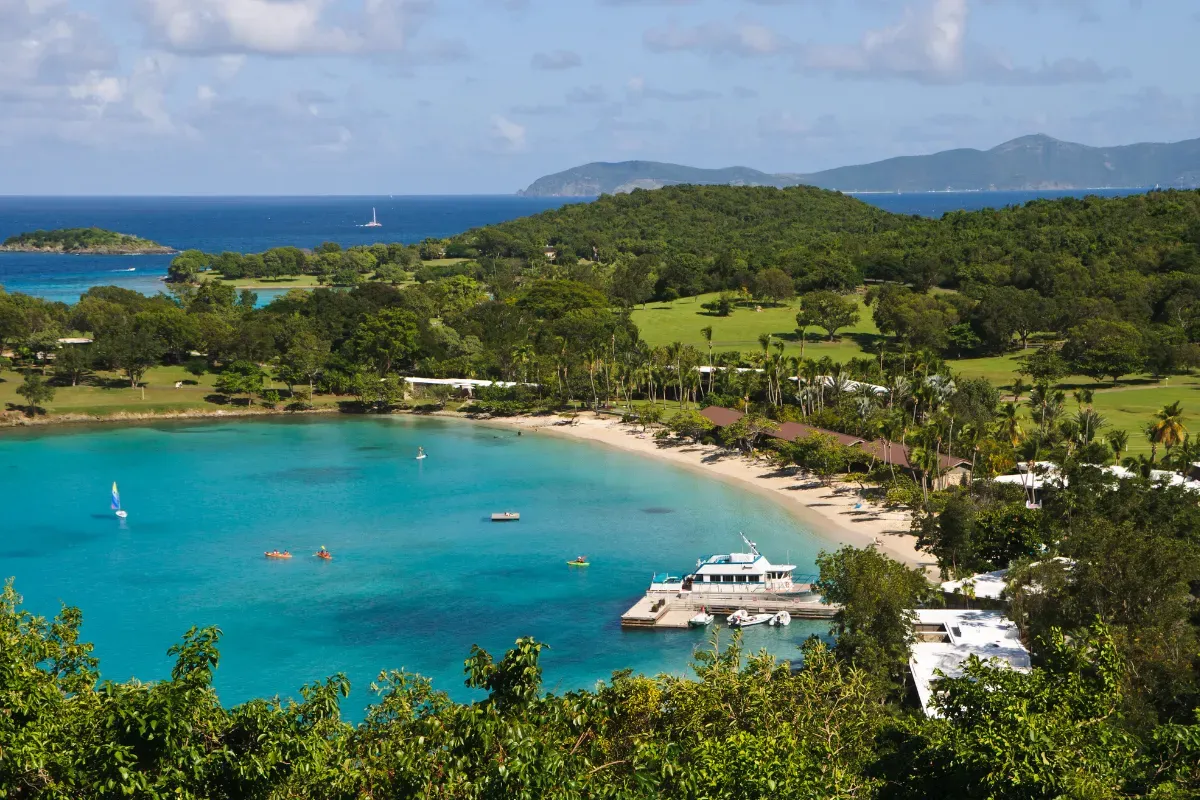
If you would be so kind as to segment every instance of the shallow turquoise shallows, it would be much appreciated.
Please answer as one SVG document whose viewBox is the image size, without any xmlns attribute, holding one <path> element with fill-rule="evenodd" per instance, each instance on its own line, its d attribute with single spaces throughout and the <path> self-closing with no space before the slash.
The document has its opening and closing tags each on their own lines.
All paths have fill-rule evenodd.
<svg viewBox="0 0 1200 800">
<path fill-rule="evenodd" d="M 0 434 L 0 470 L 6 498 L 0 541 L 0 576 L 14 576 L 29 609 L 50 616 L 63 602 L 83 609 L 85 637 L 94 642 L 104 678 L 153 680 L 169 676 L 167 649 L 192 625 L 218 625 L 224 632 L 216 686 L 227 705 L 258 696 L 296 696 L 300 685 L 342 671 L 354 682 L 346 715 L 356 718 L 370 699 L 366 688 L 381 670 L 402 668 L 422 673 L 459 700 L 475 696 L 462 685 L 462 666 L 473 643 L 500 654 L 519 636 L 531 635 L 551 645 L 543 660 L 548 690 L 587 687 L 618 669 L 686 674 L 692 651 L 707 640 L 702 632 L 623 632 L 618 617 L 643 593 L 654 571 L 686 572 L 702 554 L 738 550 L 743 530 L 769 559 L 799 564 L 798 573 L 809 573 L 822 542 L 783 509 L 753 493 L 650 459 L 584 443 L 461 422 L 402 417 L 163 424 Z M 788 629 L 757 628 L 746 631 L 746 646 L 790 657 L 811 632 L 825 633 L 825 623 L 794 622 Z M 120 522 L 109 509 L 109 489 L 117 480 L 129 519 Z M 520 511 L 519 523 L 491 523 L 491 512 Z M 266 559 L 262 553 L 275 547 L 295 554 L 289 562 Z M 586 554 L 592 566 L 572 569 L 565 561 Z M 323 544 L 335 555 L 329 563 L 311 556 Z M 420 445 L 429 458 L 414 459 Z"/>
</svg>

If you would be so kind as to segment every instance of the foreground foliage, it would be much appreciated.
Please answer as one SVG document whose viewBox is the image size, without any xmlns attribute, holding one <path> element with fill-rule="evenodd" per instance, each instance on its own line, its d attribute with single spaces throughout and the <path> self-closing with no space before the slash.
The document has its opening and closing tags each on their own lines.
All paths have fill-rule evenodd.
<svg viewBox="0 0 1200 800">
<path fill-rule="evenodd" d="M 220 631 L 192 628 L 170 652 L 176 660 L 170 679 L 154 683 L 100 681 L 90 645 L 78 641 L 80 613 L 68 607 L 51 623 L 22 610 L 10 581 L 0 600 L 0 797 L 9 798 L 452 798 L 678 797 L 682 798 L 1053 797 L 1184 797 L 1200 788 L 1200 726 L 1168 724 L 1140 737 L 1122 727 L 1120 712 L 1122 662 L 1105 627 L 1096 624 L 1070 641 L 1054 631 L 1039 666 L 1028 676 L 972 662 L 967 678 L 944 681 L 938 694 L 945 718 L 934 721 L 890 703 L 888 683 L 838 657 L 815 637 L 806 643 L 795 668 L 763 654 L 744 658 L 737 635 L 727 647 L 696 653 L 696 679 L 618 673 L 592 691 L 543 695 L 539 655 L 544 645 L 522 638 L 499 662 L 476 647 L 466 662 L 467 685 L 487 693 L 477 703 L 457 704 L 416 674 L 384 672 L 373 687 L 379 698 L 360 725 L 343 722 L 338 705 L 350 688 L 342 675 L 304 686 L 299 701 L 257 700 L 229 709 L 222 707 L 212 686 Z"/>
</svg>

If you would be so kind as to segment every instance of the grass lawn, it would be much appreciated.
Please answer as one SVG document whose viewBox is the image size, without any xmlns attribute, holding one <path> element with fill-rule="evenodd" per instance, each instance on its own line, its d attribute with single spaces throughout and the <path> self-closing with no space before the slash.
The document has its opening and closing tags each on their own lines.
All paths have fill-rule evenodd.
<svg viewBox="0 0 1200 800">
<path fill-rule="evenodd" d="M 285 276 L 277 278 L 265 278 L 217 279 L 222 283 L 236 288 L 263 289 L 310 288 L 315 288 L 321 285 L 316 275 L 300 275 L 298 276 Z"/>
<path fill-rule="evenodd" d="M 801 353 L 795 322 L 798 300 L 778 307 L 764 306 L 757 312 L 753 306 L 740 306 L 728 317 L 711 316 L 700 305 L 718 297 L 717 293 L 665 303 L 653 303 L 633 311 L 633 318 L 646 342 L 656 346 L 678 341 L 705 351 L 707 346 L 700 329 L 712 325 L 714 351 L 759 351 L 758 336 L 764 332 L 785 343 L 785 353 L 796 357 Z M 1094 406 L 1113 428 L 1128 431 L 1130 452 L 1150 452 L 1143 431 L 1155 411 L 1177 400 L 1188 414 L 1194 433 L 1200 436 L 1200 376 L 1186 375 L 1159 382 L 1148 376 L 1127 376 L 1117 383 L 1099 383 L 1084 376 L 1069 376 L 1058 387 L 1067 392 L 1067 413 L 1075 413 L 1075 404 L 1070 392 L 1083 386 L 1094 390 Z M 873 355 L 864 349 L 880 338 L 868 308 L 862 306 L 858 324 L 840 332 L 838 340 L 829 343 L 821 331 L 809 330 L 804 357 L 818 359 L 826 355 L 839 362 Z M 951 369 L 962 377 L 986 377 L 1004 393 L 1013 382 L 1022 352 L 1017 351 L 1001 356 L 950 360 Z"/>
<path fill-rule="evenodd" d="M 83 386 L 57 386 L 54 399 L 44 406 L 48 414 L 83 414 L 100 416 L 121 413 L 155 413 L 244 408 L 244 398 L 238 398 L 228 403 L 211 402 L 205 398 L 213 394 L 216 375 L 207 373 L 198 377 L 189 374 L 182 366 L 152 368 L 144 378 L 142 388 L 131 388 L 127 379 L 114 373 L 98 373 Z M 15 392 L 23 380 L 21 373 L 0 370 L 0 408 L 12 411 L 14 406 L 23 408 L 26 401 Z M 335 405 L 338 399 L 318 396 L 312 401 L 317 405 Z M 279 389 L 286 395 L 286 387 L 270 380 L 267 385 Z M 179 389 L 174 388 L 178 380 L 185 384 Z"/>
</svg>

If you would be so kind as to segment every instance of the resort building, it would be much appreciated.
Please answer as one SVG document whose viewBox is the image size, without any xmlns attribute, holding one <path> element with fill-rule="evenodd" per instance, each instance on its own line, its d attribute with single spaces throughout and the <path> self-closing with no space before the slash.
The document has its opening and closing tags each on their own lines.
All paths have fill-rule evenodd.
<svg viewBox="0 0 1200 800">
<path fill-rule="evenodd" d="M 998 664 L 1023 672 L 1031 670 L 1030 653 L 1021 642 L 1015 623 L 996 611 L 978 610 L 918 609 L 916 626 L 917 642 L 913 645 L 909 665 L 910 673 L 923 709 L 928 717 L 940 716 L 932 704 L 934 684 L 941 677 L 962 677 L 964 663 L 972 654 L 984 660 L 996 659 Z"/>
<path fill-rule="evenodd" d="M 862 438 L 800 423 L 781 423 L 777 430 L 769 434 L 774 438 L 792 441 L 817 433 L 832 437 L 844 446 L 857 448 L 863 451 L 863 463 L 875 461 L 904 469 L 911 469 L 906 446 L 883 439 L 868 441 Z M 716 427 L 721 428 L 734 424 L 744 416 L 744 412 L 717 406 L 708 406 L 699 412 Z M 961 475 L 970 464 L 970 460 L 943 454 L 939 456 L 941 474 L 945 477 L 953 478 Z"/>
</svg>

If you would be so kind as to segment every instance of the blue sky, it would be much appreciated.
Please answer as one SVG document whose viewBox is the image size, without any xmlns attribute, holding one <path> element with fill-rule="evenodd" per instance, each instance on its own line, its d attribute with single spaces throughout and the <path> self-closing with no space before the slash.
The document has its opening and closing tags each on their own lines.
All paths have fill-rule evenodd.
<svg viewBox="0 0 1200 800">
<path fill-rule="evenodd" d="M 651 159 L 711 167 L 745 165 L 769 171 L 801 172 L 956 147 L 987 147 L 1035 131 L 1096 146 L 1200 137 L 1200 95 L 1194 80 L 1199 60 L 1200 7 L 1188 0 L 0 0 L 0 194 L 375 194 L 509 193 L 550 172 L 597 160 Z"/>
</svg>

